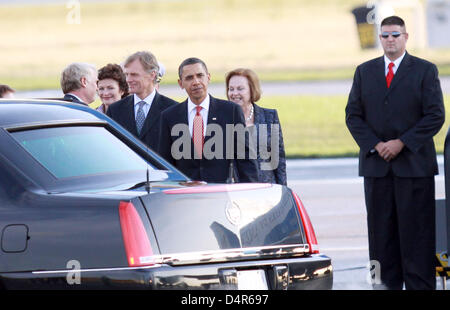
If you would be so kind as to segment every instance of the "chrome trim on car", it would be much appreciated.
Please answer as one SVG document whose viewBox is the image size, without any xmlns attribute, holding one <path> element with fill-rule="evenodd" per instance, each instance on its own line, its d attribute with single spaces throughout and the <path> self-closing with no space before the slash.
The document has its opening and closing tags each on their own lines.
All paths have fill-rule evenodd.
<svg viewBox="0 0 450 310">
<path fill-rule="evenodd" d="M 27 123 L 23 124 L 16 124 L 8 126 L 4 126 L 4 129 L 11 132 L 26 130 L 57 127 L 70 126 L 103 126 L 108 123 L 102 120 L 88 120 L 90 121 L 73 119 L 71 120 L 52 121 L 46 122 Z"/>
<path fill-rule="evenodd" d="M 161 265 L 159 264 L 154 264 L 156 265 L 137 267 L 121 267 L 113 268 L 81 269 L 65 269 L 59 270 L 37 271 L 32 271 L 32 274 L 49 274 L 66 273 L 71 272 L 69 273 L 84 272 L 104 272 L 115 271 L 134 270 L 138 270 L 156 268 L 161 267 Z"/>
<path fill-rule="evenodd" d="M 297 245 L 287 245 L 273 246 L 255 247 L 232 249 L 213 251 L 207 251 L 184 253 L 178 253 L 162 255 L 156 255 L 144 258 L 148 261 L 150 260 L 154 263 L 148 266 L 136 267 L 103 268 L 93 269 L 67 269 L 48 271 L 33 271 L 32 274 L 48 274 L 74 272 L 103 272 L 107 271 L 134 270 L 153 268 L 161 267 L 163 265 L 171 265 L 175 266 L 180 265 L 205 264 L 208 263 L 231 262 L 235 261 L 277 258 L 299 257 L 309 252 L 309 246 L 306 244 L 299 244 Z"/>
<path fill-rule="evenodd" d="M 177 265 L 202 264 L 209 263 L 226 262 L 246 260 L 274 258 L 293 257 L 301 256 L 309 252 L 309 245 L 305 244 L 299 244 L 297 245 L 287 245 L 273 246 L 255 247 L 232 249 L 213 251 L 207 251 L 184 253 L 178 253 L 153 256 L 154 262 L 160 264 Z"/>
</svg>

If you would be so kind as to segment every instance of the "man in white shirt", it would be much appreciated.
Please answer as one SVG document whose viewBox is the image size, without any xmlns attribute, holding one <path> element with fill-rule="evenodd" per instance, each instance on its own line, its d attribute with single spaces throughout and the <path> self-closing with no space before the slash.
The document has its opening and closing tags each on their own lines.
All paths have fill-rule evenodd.
<svg viewBox="0 0 450 310">
<path fill-rule="evenodd" d="M 188 98 L 183 102 L 162 112 L 160 145 L 157 152 L 191 179 L 217 183 L 224 183 L 233 179 L 239 182 L 257 182 L 258 168 L 256 160 L 248 158 L 249 152 L 248 143 L 243 143 L 243 153 L 238 155 L 237 139 L 229 140 L 231 133 L 227 131 L 227 127 L 232 129 L 239 125 L 243 130 L 245 126 L 244 116 L 240 106 L 232 102 L 215 98 L 208 94 L 208 87 L 210 80 L 210 75 L 204 62 L 197 58 L 187 58 L 179 67 L 179 85 L 187 92 Z M 233 131 L 231 137 L 237 137 Z"/>
<path fill-rule="evenodd" d="M 124 64 L 124 70 L 129 88 L 130 95 L 110 105 L 106 114 L 116 121 L 137 137 L 152 149 L 156 151 L 159 142 L 160 116 L 162 111 L 171 106 L 177 104 L 177 102 L 158 93 L 156 89 L 159 67 L 156 57 L 150 52 L 143 51 L 134 53 L 127 58 Z"/>
<path fill-rule="evenodd" d="M 364 177 L 364 185 L 368 225 L 369 253 L 370 259 L 377 270 L 372 270 L 375 275 L 380 273 L 380 278 L 374 278 L 373 288 L 402 289 L 404 284 L 407 289 L 436 289 L 435 268 L 435 198 L 434 177 L 438 172 L 435 148 L 433 138 L 441 128 L 444 122 L 445 114 L 441 89 L 436 66 L 428 61 L 412 56 L 405 51 L 408 38 L 404 22 L 399 16 L 391 16 L 382 20 L 380 39 L 385 55 L 359 65 L 356 70 L 346 109 L 346 125 L 360 148 L 359 159 L 359 175 Z"/>
<path fill-rule="evenodd" d="M 62 71 L 60 82 L 62 90 L 65 96 L 64 96 L 63 100 L 87 105 L 95 101 L 95 99 L 97 92 L 97 71 L 94 65 L 83 63 L 71 63 Z"/>
</svg>

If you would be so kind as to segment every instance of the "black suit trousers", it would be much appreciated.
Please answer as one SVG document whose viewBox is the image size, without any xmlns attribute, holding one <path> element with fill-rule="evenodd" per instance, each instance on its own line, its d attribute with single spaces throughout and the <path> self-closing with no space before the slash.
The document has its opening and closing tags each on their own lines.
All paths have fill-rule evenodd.
<svg viewBox="0 0 450 310">
<path fill-rule="evenodd" d="M 364 177 L 364 184 L 368 223 L 369 249 L 370 260 L 377 260 L 381 279 L 381 285 L 374 280 L 374 289 L 402 289 L 404 281 L 406 289 L 426 290 L 436 288 L 435 266 L 435 186 L 434 177 L 414 178 L 405 178 L 394 176 L 391 171 L 386 177 Z"/>
</svg>

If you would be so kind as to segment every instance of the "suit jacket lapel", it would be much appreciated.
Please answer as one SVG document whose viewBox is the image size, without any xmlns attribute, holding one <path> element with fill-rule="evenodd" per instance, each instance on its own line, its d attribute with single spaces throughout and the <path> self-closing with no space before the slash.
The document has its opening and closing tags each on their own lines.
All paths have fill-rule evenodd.
<svg viewBox="0 0 450 310">
<path fill-rule="evenodd" d="M 394 76 L 389 89 L 388 92 L 391 92 L 400 82 L 403 78 L 407 76 L 409 72 L 412 68 L 412 61 L 410 55 L 406 53 L 401 63 Z"/>
<path fill-rule="evenodd" d="M 176 116 L 177 122 L 178 123 L 182 123 L 188 125 L 189 125 L 188 116 L 188 102 L 186 99 L 184 102 L 180 103 L 180 107 L 178 111 L 178 115 Z"/>
<path fill-rule="evenodd" d="M 214 97 L 210 96 L 210 103 L 208 113 L 207 122 L 207 126 L 209 126 L 211 124 L 216 124 L 219 122 L 217 121 L 218 117 L 219 111 L 217 111 L 216 99 Z M 204 140 L 205 142 L 211 138 L 211 136 L 206 136 L 205 134 L 205 138 Z"/>
<path fill-rule="evenodd" d="M 160 95 L 156 92 L 149 111 L 140 134 L 140 137 L 143 137 L 151 128 L 156 122 L 160 116 L 160 109 L 161 111 L 160 103 L 159 98 L 160 100 Z"/>
<path fill-rule="evenodd" d="M 253 104 L 254 108 L 254 123 L 257 124 L 264 124 L 265 122 L 265 116 L 264 112 L 257 104 Z"/>
<path fill-rule="evenodd" d="M 135 119 L 134 104 L 134 97 L 135 96 L 131 95 L 127 98 L 125 103 L 124 101 L 124 110 L 122 114 L 122 116 L 124 120 L 123 124 L 126 124 L 126 127 L 130 132 L 136 136 L 138 136 Z"/>
<path fill-rule="evenodd" d="M 389 91 L 388 90 L 386 80 L 385 72 L 385 68 L 384 57 L 382 56 L 377 59 L 373 68 L 376 81 L 377 85 L 381 85 L 381 90 L 385 92 Z"/>
<path fill-rule="evenodd" d="M 189 129 L 188 110 L 188 100 L 186 99 L 185 101 L 179 104 L 179 108 L 176 115 L 173 116 L 175 121 L 175 122 L 172 126 L 176 124 L 185 124 Z M 191 158 L 194 158 L 194 145 L 193 141 L 192 136 L 190 136 L 190 140 Z"/>
</svg>

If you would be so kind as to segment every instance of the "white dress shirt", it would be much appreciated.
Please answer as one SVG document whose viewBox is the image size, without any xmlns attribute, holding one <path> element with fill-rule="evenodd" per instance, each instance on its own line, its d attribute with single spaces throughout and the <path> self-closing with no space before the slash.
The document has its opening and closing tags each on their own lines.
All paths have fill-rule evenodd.
<svg viewBox="0 0 450 310">
<path fill-rule="evenodd" d="M 150 109 L 156 93 L 156 89 L 154 89 L 152 93 L 144 99 L 139 98 L 135 93 L 134 96 L 134 107 L 135 119 L 136 119 L 138 108 L 139 110 L 139 105 L 137 104 L 141 101 L 145 101 L 146 104 L 143 106 L 143 110 L 146 118 Z"/>
<path fill-rule="evenodd" d="M 389 71 L 389 67 L 388 67 L 391 62 L 395 63 L 394 64 L 393 70 L 394 74 L 395 75 L 398 68 L 406 53 L 406 50 L 400 57 L 393 61 L 392 61 L 385 55 L 384 54 L 385 68 L 385 75 L 386 77 Z"/>
<path fill-rule="evenodd" d="M 203 119 L 203 135 L 206 136 L 206 131 L 208 115 L 209 108 L 210 102 L 210 98 L 209 93 L 204 100 L 200 105 L 202 109 L 200 113 Z M 197 105 L 195 104 L 188 97 L 188 114 L 189 130 L 192 137 L 193 131 L 193 121 L 196 114 L 196 109 Z"/>
<path fill-rule="evenodd" d="M 385 75 L 386 77 L 389 71 L 389 65 L 392 61 L 394 63 L 393 71 L 395 75 L 398 68 L 406 53 L 406 50 L 400 57 L 393 61 L 390 60 L 386 55 L 384 55 L 385 69 Z M 376 152 L 375 148 L 374 148 L 370 150 L 370 153 L 374 153 Z"/>
</svg>

